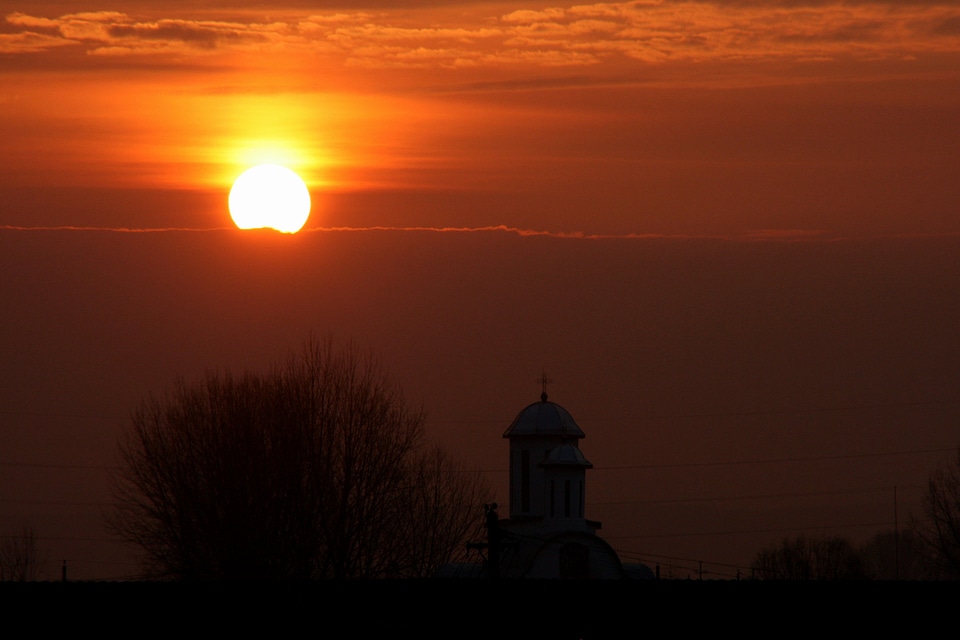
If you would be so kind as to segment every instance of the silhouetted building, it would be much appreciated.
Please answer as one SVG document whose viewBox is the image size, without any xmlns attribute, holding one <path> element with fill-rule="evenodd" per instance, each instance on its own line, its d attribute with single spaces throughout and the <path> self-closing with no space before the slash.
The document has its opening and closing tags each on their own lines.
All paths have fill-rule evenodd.
<svg viewBox="0 0 960 640">
<path fill-rule="evenodd" d="M 485 505 L 487 541 L 470 543 L 469 548 L 484 551 L 485 564 L 449 564 L 439 569 L 438 577 L 484 578 L 653 579 L 655 573 L 643 564 L 623 565 L 614 549 L 596 533 L 602 524 L 585 518 L 586 491 L 585 472 L 593 466 L 579 449 L 579 440 L 586 436 L 563 406 L 549 401 L 545 390 L 539 402 L 529 405 L 520 412 L 502 436 L 510 441 L 510 518 L 498 518 L 496 503 Z"/>
<path fill-rule="evenodd" d="M 585 518 L 585 472 L 593 466 L 579 449 L 579 441 L 585 435 L 564 407 L 549 401 L 545 391 L 539 401 L 524 408 L 502 436 L 510 441 L 510 518 L 500 521 L 503 543 L 500 555 L 500 575 L 506 578 L 625 578 L 622 564 L 615 550 L 596 533 L 602 523 Z"/>
</svg>

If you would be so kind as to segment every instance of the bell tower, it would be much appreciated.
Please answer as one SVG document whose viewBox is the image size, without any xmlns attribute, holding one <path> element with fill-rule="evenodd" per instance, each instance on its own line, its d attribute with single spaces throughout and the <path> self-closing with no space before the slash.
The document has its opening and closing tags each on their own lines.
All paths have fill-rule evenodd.
<svg viewBox="0 0 960 640">
<path fill-rule="evenodd" d="M 502 436 L 510 441 L 510 521 L 517 522 L 526 520 L 565 521 L 568 526 L 580 523 L 587 526 L 584 514 L 585 496 L 585 471 L 593 466 L 583 455 L 577 444 L 584 434 L 568 412 L 558 404 L 549 401 L 545 389 L 539 401 L 524 408 Z"/>
<path fill-rule="evenodd" d="M 579 442 L 585 435 L 572 417 L 562 406 L 549 401 L 546 391 L 547 378 L 543 376 L 544 389 L 539 400 L 520 411 L 502 436 L 510 441 L 509 518 L 499 520 L 499 540 L 505 541 L 498 559 L 498 575 L 515 578 L 624 578 L 623 566 L 615 550 L 597 534 L 602 523 L 585 518 L 585 471 L 593 467 L 580 450 Z"/>
</svg>

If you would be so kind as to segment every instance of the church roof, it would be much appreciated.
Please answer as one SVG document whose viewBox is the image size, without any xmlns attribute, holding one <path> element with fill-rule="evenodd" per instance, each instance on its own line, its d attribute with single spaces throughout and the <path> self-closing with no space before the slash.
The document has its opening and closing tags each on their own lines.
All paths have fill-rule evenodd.
<svg viewBox="0 0 960 640">
<path fill-rule="evenodd" d="M 528 406 L 521 411 L 510 426 L 504 433 L 503 437 L 508 438 L 522 436 L 557 436 L 575 438 L 583 438 L 584 434 L 572 417 L 562 406 L 547 400 L 547 393 L 542 393 L 541 401 Z"/>
<path fill-rule="evenodd" d="M 584 456 L 576 444 L 567 442 L 559 445 L 553 448 L 549 453 L 546 459 L 540 463 L 539 467 L 561 467 L 592 468 L 593 466 Z"/>
</svg>

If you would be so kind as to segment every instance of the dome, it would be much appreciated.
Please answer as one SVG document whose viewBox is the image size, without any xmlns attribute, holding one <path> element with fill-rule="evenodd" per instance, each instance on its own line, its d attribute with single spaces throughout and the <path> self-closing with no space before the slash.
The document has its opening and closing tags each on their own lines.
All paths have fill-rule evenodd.
<svg viewBox="0 0 960 640">
<path fill-rule="evenodd" d="M 510 426 L 505 432 L 503 437 L 507 438 L 523 436 L 557 436 L 575 438 L 583 438 L 584 434 L 571 416 L 562 406 L 548 401 L 546 393 L 541 395 L 541 401 L 528 406 L 521 411 Z"/>
<path fill-rule="evenodd" d="M 592 468 L 593 466 L 584 456 L 578 447 L 572 443 L 564 443 L 552 449 L 545 460 L 539 464 L 540 467 L 563 467 Z"/>
</svg>

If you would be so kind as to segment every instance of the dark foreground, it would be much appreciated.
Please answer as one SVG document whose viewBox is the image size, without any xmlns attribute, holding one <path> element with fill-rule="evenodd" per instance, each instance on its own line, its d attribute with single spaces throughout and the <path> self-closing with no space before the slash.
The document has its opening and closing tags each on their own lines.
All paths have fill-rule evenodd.
<svg viewBox="0 0 960 640">
<path fill-rule="evenodd" d="M 400 632 L 412 637 L 567 638 L 614 638 L 666 633 L 686 635 L 689 631 L 778 634 L 785 631 L 839 629 L 855 631 L 892 625 L 916 632 L 939 626 L 954 615 L 960 583 L 881 582 L 793 583 L 668 581 L 630 582 L 508 581 L 500 582 L 426 580 L 353 582 L 287 583 L 54 583 L 0 584 L 0 608 L 8 619 L 29 615 L 35 629 L 126 629 L 137 634 L 144 631 L 189 632 L 225 632 L 261 630 L 274 634 L 331 637 L 353 637 L 360 633 L 385 638 Z"/>
</svg>

